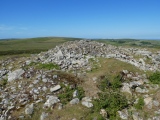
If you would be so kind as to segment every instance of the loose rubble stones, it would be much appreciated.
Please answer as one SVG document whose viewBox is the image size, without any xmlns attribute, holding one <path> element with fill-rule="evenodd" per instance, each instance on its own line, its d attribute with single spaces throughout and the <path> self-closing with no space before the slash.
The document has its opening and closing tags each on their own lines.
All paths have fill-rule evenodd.
<svg viewBox="0 0 160 120">
<path fill-rule="evenodd" d="M 110 58 L 114 58 L 131 64 L 143 70 L 151 70 L 155 71 L 160 69 L 160 64 L 159 59 L 156 54 L 153 53 L 145 49 L 139 50 L 141 49 L 130 48 L 126 48 L 116 47 L 111 45 L 107 45 L 103 43 L 101 43 L 94 41 L 81 40 L 79 41 L 73 41 L 67 42 L 57 47 L 46 52 L 40 53 L 37 57 L 37 59 L 43 63 L 55 63 L 59 65 L 62 70 L 78 69 L 81 68 L 88 69 L 91 67 L 88 63 L 90 58 L 99 57 Z M 141 55 L 150 59 L 153 64 L 147 64 L 143 58 L 141 58 L 138 60 L 137 60 L 133 57 L 136 55 Z"/>
<path fill-rule="evenodd" d="M 9 83 L 4 87 L 0 86 L 0 100 L 0 119 L 5 120 L 10 118 L 13 111 L 19 110 L 25 107 L 24 111 L 24 115 L 20 115 L 19 119 L 25 118 L 25 114 L 28 115 L 32 115 L 34 112 L 34 107 L 39 103 L 41 103 L 44 109 L 53 108 L 56 104 L 60 105 L 58 107 L 59 110 L 63 109 L 63 105 L 57 95 L 63 91 L 60 81 L 62 82 L 60 78 L 57 74 L 49 74 L 54 71 L 35 70 L 33 66 L 29 66 L 32 62 L 43 63 L 41 64 L 50 63 L 54 63 L 59 65 L 62 71 L 75 70 L 76 75 L 80 77 L 80 74 L 76 73 L 79 69 L 83 69 L 85 71 L 93 69 L 89 61 L 91 58 L 95 60 L 96 57 L 113 58 L 129 63 L 143 70 L 159 71 L 160 66 L 159 53 L 154 53 L 149 51 L 145 49 L 127 48 L 116 47 L 111 45 L 108 45 L 94 41 L 79 40 L 81 41 L 71 41 L 63 44 L 57 47 L 46 52 L 43 52 L 37 55 L 33 56 L 33 58 L 28 60 L 25 58 L 22 60 L 15 59 L 18 61 L 18 65 L 16 66 L 13 61 L 9 59 L 5 61 L 1 61 L 0 72 L 0 80 L 7 79 Z M 138 100 L 137 96 L 142 96 L 144 99 L 145 107 L 150 110 L 154 108 L 154 113 L 160 115 L 160 110 L 158 109 L 160 100 L 153 99 L 153 95 L 150 95 L 150 91 L 155 91 L 159 89 L 159 86 L 157 85 L 150 84 L 146 76 L 134 73 L 134 74 L 127 70 L 123 70 L 125 77 L 130 80 L 122 82 L 121 92 L 125 92 L 129 93 L 133 97 L 134 97 Z M 72 99 L 70 102 L 71 105 L 75 105 L 80 103 L 84 106 L 89 108 L 93 108 L 92 99 L 88 97 L 85 97 L 81 100 L 77 98 L 78 94 L 77 89 L 73 93 Z M 125 110 L 117 111 L 121 119 L 128 119 L 129 116 L 126 108 Z M 132 116 L 134 120 L 142 118 L 138 112 L 134 109 Z M 39 117 L 39 119 L 43 120 L 48 117 L 49 114 L 43 111 Z M 105 117 L 107 117 L 107 112 L 103 109 L 99 112 Z M 136 55 L 141 55 L 145 58 L 136 59 L 133 57 Z M 146 63 L 145 59 L 146 57 L 150 59 L 151 63 Z M 92 79 L 93 83 L 98 81 L 96 77 L 93 77 Z M 158 116 L 150 116 L 154 119 L 158 119 Z M 70 85 L 70 82 L 64 82 L 65 85 Z M 28 69 L 24 68 L 29 65 Z M 136 103 L 134 100 L 134 104 Z"/>
<path fill-rule="evenodd" d="M 33 114 L 34 107 L 33 102 L 30 106 L 29 104 L 25 110 L 25 114 L 29 115 Z"/>
<path fill-rule="evenodd" d="M 22 69 L 18 69 L 8 74 L 8 82 L 10 82 L 14 80 L 19 79 L 21 76 L 25 71 Z"/>
</svg>

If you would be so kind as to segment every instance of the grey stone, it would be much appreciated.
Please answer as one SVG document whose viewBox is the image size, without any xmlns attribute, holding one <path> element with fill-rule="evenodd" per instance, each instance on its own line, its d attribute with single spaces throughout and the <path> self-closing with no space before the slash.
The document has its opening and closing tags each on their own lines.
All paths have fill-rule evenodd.
<svg viewBox="0 0 160 120">
<path fill-rule="evenodd" d="M 144 83 L 144 81 L 143 80 L 139 80 L 137 81 L 133 81 L 128 84 L 130 84 L 130 88 L 131 87 L 136 85 L 137 86 L 145 84 Z"/>
<path fill-rule="evenodd" d="M 33 61 L 29 60 L 28 60 L 24 63 L 27 65 L 28 65 Z"/>
<path fill-rule="evenodd" d="M 44 120 L 48 117 L 48 113 L 42 112 L 41 117 L 40 115 L 40 120 Z"/>
<path fill-rule="evenodd" d="M 139 88 L 141 87 L 136 87 L 135 91 L 138 93 L 148 93 L 148 90 L 144 89 Z"/>
<path fill-rule="evenodd" d="M 45 86 L 41 89 L 45 92 L 47 89 L 47 87 Z"/>
<path fill-rule="evenodd" d="M 128 74 L 129 73 L 128 70 L 124 70 L 122 71 L 124 74 Z"/>
<path fill-rule="evenodd" d="M 153 101 L 153 105 L 157 107 L 158 107 L 160 103 L 158 102 L 160 101 L 154 100 Z"/>
<path fill-rule="evenodd" d="M 38 94 L 39 94 L 39 90 L 34 88 L 33 91 L 33 93 Z"/>
<path fill-rule="evenodd" d="M 152 97 L 146 97 L 148 98 L 144 98 L 144 101 L 145 105 L 150 104 L 148 103 L 152 102 Z"/>
<path fill-rule="evenodd" d="M 8 73 L 8 82 L 10 82 L 14 80 L 19 79 L 21 76 L 25 71 L 21 69 L 18 69 L 10 73 Z"/>
<path fill-rule="evenodd" d="M 160 109 L 156 111 L 153 113 L 160 115 Z"/>
<path fill-rule="evenodd" d="M 56 85 L 55 87 L 51 88 L 50 87 L 50 92 L 54 92 L 62 88 L 61 87 L 60 85 Z"/>
<path fill-rule="evenodd" d="M 118 111 L 120 118 L 124 120 L 128 120 L 128 115 L 129 117 L 127 109 L 126 109 L 122 111 Z"/>
<path fill-rule="evenodd" d="M 33 84 L 31 84 L 27 87 L 32 88 L 33 88 Z"/>
<path fill-rule="evenodd" d="M 53 79 L 57 79 L 59 77 L 57 75 L 53 75 Z"/>
<path fill-rule="evenodd" d="M 33 114 L 34 107 L 33 102 L 30 106 L 29 104 L 25 110 L 25 114 L 29 115 Z"/>
<path fill-rule="evenodd" d="M 45 83 L 49 81 L 45 78 L 44 78 L 41 80 Z"/>
<path fill-rule="evenodd" d="M 4 69 L 0 70 L 0 78 L 1 78 L 9 72 L 7 69 Z"/>
<path fill-rule="evenodd" d="M 40 80 L 35 80 L 34 79 L 33 84 L 37 84 L 39 81 Z"/>
<path fill-rule="evenodd" d="M 70 103 L 70 104 L 74 105 L 72 104 L 78 104 L 79 103 L 79 99 L 77 98 L 75 98 L 71 100 Z"/>
<path fill-rule="evenodd" d="M 26 118 L 24 117 L 26 116 L 21 115 L 17 118 L 22 119 Z"/>
<path fill-rule="evenodd" d="M 6 120 L 4 116 L 2 114 L 0 117 L 0 120 Z"/>
<path fill-rule="evenodd" d="M 60 111 L 63 107 L 63 104 L 61 103 L 59 103 L 58 108 Z"/>
<path fill-rule="evenodd" d="M 101 115 L 105 118 L 107 118 L 107 116 L 108 118 L 107 113 L 105 109 L 101 109 L 100 112 Z"/>
<path fill-rule="evenodd" d="M 133 112 L 132 116 L 133 118 L 133 120 L 143 120 L 140 116 L 138 112 Z"/>
<path fill-rule="evenodd" d="M 58 97 L 54 96 L 49 96 L 47 100 L 44 104 L 44 107 L 50 107 L 55 104 L 59 102 L 60 100 L 59 101 Z"/>
<path fill-rule="evenodd" d="M 152 109 L 153 105 L 152 101 L 151 103 L 150 101 L 147 105 L 148 110 L 149 109 Z"/>
<path fill-rule="evenodd" d="M 154 120 L 160 120 L 160 116 L 155 116 L 151 119 Z"/>
<path fill-rule="evenodd" d="M 97 80 L 97 77 L 93 77 L 92 80 L 95 81 Z"/>
<path fill-rule="evenodd" d="M 90 97 L 85 97 L 81 99 L 83 100 L 81 101 L 86 101 L 91 102 L 92 101 Z"/>
<path fill-rule="evenodd" d="M 122 89 L 121 87 L 121 92 L 125 92 L 131 94 L 132 96 L 132 93 L 130 89 L 130 87 L 128 83 L 122 83 L 123 85 Z"/>
<path fill-rule="evenodd" d="M 93 107 L 93 104 L 90 102 L 86 101 L 82 101 L 82 105 L 83 105 L 89 108 Z"/>
<path fill-rule="evenodd" d="M 73 98 L 78 96 L 78 91 L 76 89 L 73 93 Z"/>
</svg>

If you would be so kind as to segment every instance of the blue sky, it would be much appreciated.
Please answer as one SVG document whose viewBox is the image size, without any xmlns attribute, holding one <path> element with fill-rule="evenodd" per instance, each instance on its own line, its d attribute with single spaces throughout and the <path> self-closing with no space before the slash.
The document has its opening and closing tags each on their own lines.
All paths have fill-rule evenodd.
<svg viewBox="0 0 160 120">
<path fill-rule="evenodd" d="M 75 37 L 90 38 L 129 38 L 152 39 L 160 39 L 160 0 L 0 0 L 0 38 L 23 38 L 34 37 L 57 36 Z"/>
</svg>

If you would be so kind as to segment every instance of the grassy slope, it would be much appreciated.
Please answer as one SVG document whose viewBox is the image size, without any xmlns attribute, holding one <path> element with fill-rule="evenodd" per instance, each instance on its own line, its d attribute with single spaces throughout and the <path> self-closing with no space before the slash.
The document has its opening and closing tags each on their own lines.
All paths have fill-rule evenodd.
<svg viewBox="0 0 160 120">
<path fill-rule="evenodd" d="M 44 37 L 42 38 L 35 38 L 23 39 L 5 40 L 0 40 L 0 55 L 8 55 L 29 53 L 38 53 L 42 51 L 45 51 L 54 47 L 55 47 L 55 46 L 67 41 L 78 39 L 79 38 L 70 38 L 54 37 Z"/>
<path fill-rule="evenodd" d="M 0 40 L 0 56 L 3 55 L 8 55 L 21 54 L 25 54 L 38 53 L 42 51 L 45 51 L 54 47 L 64 42 L 73 40 L 81 39 L 79 38 L 74 38 L 56 37 L 40 37 L 42 38 L 37 38 L 19 39 L 10 39 Z M 118 46 L 125 46 L 140 47 L 155 48 L 159 49 L 160 47 L 160 41 L 153 41 L 149 40 L 145 41 L 144 40 L 126 39 L 93 39 L 95 40 L 109 44 L 115 45 Z"/>
<path fill-rule="evenodd" d="M 155 48 L 160 49 L 160 40 L 143 40 L 129 39 L 96 39 L 94 40 L 100 41 L 105 43 L 110 44 L 117 46 L 121 46 L 136 47 L 142 47 L 151 48 Z"/>
</svg>

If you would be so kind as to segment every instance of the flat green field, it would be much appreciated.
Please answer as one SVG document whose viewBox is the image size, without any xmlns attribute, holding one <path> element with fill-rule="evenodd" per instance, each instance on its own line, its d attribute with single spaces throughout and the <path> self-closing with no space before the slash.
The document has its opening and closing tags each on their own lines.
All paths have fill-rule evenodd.
<svg viewBox="0 0 160 120">
<path fill-rule="evenodd" d="M 135 47 L 139 47 L 152 48 L 156 48 L 160 49 L 160 40 L 145 40 L 131 39 L 95 39 L 95 40 L 103 42 L 109 44 L 117 46 L 124 46 Z"/>
<path fill-rule="evenodd" d="M 57 45 L 58 45 L 64 42 L 78 39 L 80 38 L 71 38 L 55 37 L 44 37 L 42 38 L 37 38 L 21 39 L 12 39 L 0 40 L 0 55 L 8 55 L 21 54 L 25 54 L 38 53 L 42 51 L 45 51 L 54 47 Z"/>
</svg>

